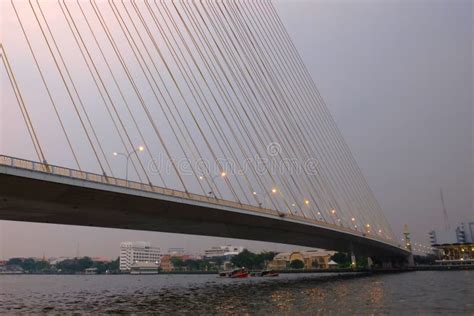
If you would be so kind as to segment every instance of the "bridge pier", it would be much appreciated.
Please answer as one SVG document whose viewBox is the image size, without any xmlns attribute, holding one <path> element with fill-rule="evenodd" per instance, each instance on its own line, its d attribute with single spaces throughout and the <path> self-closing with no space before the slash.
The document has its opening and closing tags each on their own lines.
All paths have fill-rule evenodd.
<svg viewBox="0 0 474 316">
<path fill-rule="evenodd" d="M 371 257 L 367 257 L 367 267 L 368 269 L 372 269 L 373 265 L 373 261 Z"/>
<path fill-rule="evenodd" d="M 356 269 L 357 266 L 356 257 L 354 253 L 355 252 L 351 252 L 351 267 L 352 269 Z"/>
</svg>

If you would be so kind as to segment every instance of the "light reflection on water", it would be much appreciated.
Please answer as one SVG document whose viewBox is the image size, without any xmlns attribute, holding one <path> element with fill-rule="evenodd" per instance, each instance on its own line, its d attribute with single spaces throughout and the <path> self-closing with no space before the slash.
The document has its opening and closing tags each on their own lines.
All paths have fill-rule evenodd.
<svg viewBox="0 0 474 316">
<path fill-rule="evenodd" d="M 286 275 L 271 279 L 257 278 L 238 280 L 224 279 L 211 275 L 99 276 L 76 276 L 6 275 L 0 276 L 0 313 L 31 312 L 86 312 L 132 313 L 141 312 L 168 314 L 272 314 L 276 315 L 305 314 L 458 314 L 474 315 L 474 271 L 451 271 L 447 272 L 417 272 L 351 278 L 325 274 L 304 275 L 300 274 Z"/>
</svg>

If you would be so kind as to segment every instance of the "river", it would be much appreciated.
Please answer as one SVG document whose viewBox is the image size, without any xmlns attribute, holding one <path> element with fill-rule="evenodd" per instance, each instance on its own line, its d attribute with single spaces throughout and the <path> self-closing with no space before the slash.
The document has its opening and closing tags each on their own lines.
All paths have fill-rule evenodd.
<svg viewBox="0 0 474 316">
<path fill-rule="evenodd" d="M 414 315 L 412 314 L 474 315 L 474 271 L 425 271 L 378 275 L 350 277 L 331 274 L 288 274 L 275 278 L 226 279 L 211 275 L 150 275 L 146 276 L 126 275 L 0 275 L 0 313 L 96 313 L 100 312 L 111 313 L 207 314 L 256 314 L 260 315 L 321 314 L 326 315 L 375 314 Z"/>
</svg>

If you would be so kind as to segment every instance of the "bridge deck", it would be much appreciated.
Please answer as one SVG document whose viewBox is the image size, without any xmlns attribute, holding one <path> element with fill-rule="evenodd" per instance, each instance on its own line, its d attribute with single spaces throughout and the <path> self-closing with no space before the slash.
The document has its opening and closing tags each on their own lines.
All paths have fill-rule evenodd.
<svg viewBox="0 0 474 316">
<path fill-rule="evenodd" d="M 383 239 L 376 235 L 370 235 L 344 227 L 289 214 L 282 215 L 274 210 L 239 203 L 160 187 L 52 165 L 0 155 L 0 219 L 65 224 L 121 228 L 194 234 L 270 241 L 347 251 L 351 248 L 360 253 L 375 253 L 386 256 L 406 256 L 407 252 L 391 241 Z"/>
</svg>

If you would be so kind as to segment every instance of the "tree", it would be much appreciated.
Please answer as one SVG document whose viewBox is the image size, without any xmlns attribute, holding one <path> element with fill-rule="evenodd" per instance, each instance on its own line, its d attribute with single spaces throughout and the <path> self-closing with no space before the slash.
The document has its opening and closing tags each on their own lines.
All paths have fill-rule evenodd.
<svg viewBox="0 0 474 316">
<path fill-rule="evenodd" d="M 290 263 L 290 268 L 293 269 L 303 269 L 304 267 L 304 262 L 300 260 L 296 259 L 297 260 L 292 260 Z"/>
<path fill-rule="evenodd" d="M 93 266 L 92 267 L 97 269 L 97 273 L 100 274 L 105 273 L 107 270 L 107 264 L 102 262 L 93 262 Z"/>
<path fill-rule="evenodd" d="M 332 260 L 338 263 L 338 267 L 341 268 L 349 268 L 351 265 L 351 258 L 347 253 L 337 252 L 329 259 Z"/>
<path fill-rule="evenodd" d="M 37 260 L 33 258 L 12 258 L 7 261 L 7 265 L 15 265 L 21 267 L 24 271 L 31 272 L 43 272 L 48 270 L 52 267 L 50 265 L 47 261 L 41 260 Z"/>
<path fill-rule="evenodd" d="M 76 259 L 78 258 L 64 260 L 58 263 L 57 263 L 56 267 L 64 272 L 69 273 L 83 272 L 87 269 L 92 267 L 94 263 L 91 258 L 87 257 L 82 257 L 84 258 Z"/>
<path fill-rule="evenodd" d="M 266 267 L 267 262 L 272 261 L 276 254 L 275 252 L 262 252 L 256 255 L 255 268 L 257 268 L 262 269 Z"/>
<path fill-rule="evenodd" d="M 21 258 L 12 258 L 7 261 L 7 265 L 14 265 L 21 266 L 21 265 L 23 261 L 23 259 Z"/>
<path fill-rule="evenodd" d="M 253 253 L 246 249 L 245 248 L 242 252 L 237 255 L 236 255 L 231 258 L 231 262 L 234 266 L 239 267 L 253 268 L 255 264 L 256 260 L 256 254 Z"/>
<path fill-rule="evenodd" d="M 189 259 L 184 261 L 184 266 L 187 267 L 188 270 L 199 270 L 199 261 L 197 260 Z"/>
<path fill-rule="evenodd" d="M 118 271 L 119 269 L 120 262 L 120 258 L 118 257 L 116 260 L 112 261 L 107 264 L 107 270 L 112 271 Z"/>
<path fill-rule="evenodd" d="M 261 269 L 265 268 L 265 263 L 273 259 L 276 254 L 275 252 L 263 252 L 256 254 L 246 249 L 245 249 L 240 253 L 232 257 L 231 262 L 234 266 L 239 267 L 243 267 L 251 269 Z"/>
<path fill-rule="evenodd" d="M 84 271 L 87 269 L 92 267 L 94 263 L 90 257 L 82 257 L 84 258 L 80 258 L 77 263 L 78 265 L 78 270 L 80 271 Z"/>
<path fill-rule="evenodd" d="M 183 262 L 182 258 L 178 257 L 171 257 L 170 260 L 172 264 L 174 267 L 179 269 L 180 268 L 184 266 L 184 262 Z"/>
<path fill-rule="evenodd" d="M 352 261 L 351 256 L 347 253 L 342 253 L 338 252 L 333 255 L 330 259 L 338 263 L 338 267 L 341 268 L 350 268 L 352 263 Z M 356 266 L 359 268 L 363 268 L 367 267 L 368 263 L 367 257 L 360 256 L 356 256 Z"/>
</svg>

